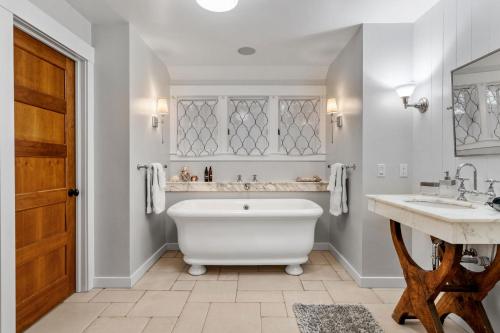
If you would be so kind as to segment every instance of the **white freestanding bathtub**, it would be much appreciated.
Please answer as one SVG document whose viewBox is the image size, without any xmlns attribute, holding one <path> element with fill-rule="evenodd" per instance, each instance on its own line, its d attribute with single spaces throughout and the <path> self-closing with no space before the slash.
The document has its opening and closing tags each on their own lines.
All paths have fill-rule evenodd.
<svg viewBox="0 0 500 333">
<path fill-rule="evenodd" d="M 210 199 L 206 200 L 188 200 L 177 203 L 170 207 L 167 212 L 169 216 L 173 218 L 177 226 L 179 247 L 183 254 L 185 262 L 191 265 L 189 271 L 190 275 L 203 275 L 206 271 L 205 265 L 287 265 L 286 272 L 291 275 L 299 275 L 303 273 L 301 265 L 308 260 L 308 255 L 313 248 L 315 226 L 318 218 L 323 212 L 322 208 L 312 201 L 300 199 Z"/>
</svg>

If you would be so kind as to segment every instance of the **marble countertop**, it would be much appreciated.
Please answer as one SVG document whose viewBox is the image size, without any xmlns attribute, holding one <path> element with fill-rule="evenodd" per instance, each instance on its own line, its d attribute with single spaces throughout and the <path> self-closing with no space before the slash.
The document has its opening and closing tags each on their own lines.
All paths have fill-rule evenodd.
<svg viewBox="0 0 500 333">
<path fill-rule="evenodd" d="M 324 182 L 296 182 L 292 181 L 288 182 L 281 182 L 251 182 L 247 183 L 239 182 L 168 182 L 165 187 L 165 191 L 170 192 L 326 192 L 328 183 Z M 245 189 L 245 184 L 249 184 L 249 189 Z"/>
<path fill-rule="evenodd" d="M 368 195 L 368 209 L 373 212 L 425 233 L 439 238 L 447 242 L 455 244 L 500 244 L 500 213 L 486 205 L 468 202 L 461 202 L 450 199 L 419 195 Z"/>
</svg>

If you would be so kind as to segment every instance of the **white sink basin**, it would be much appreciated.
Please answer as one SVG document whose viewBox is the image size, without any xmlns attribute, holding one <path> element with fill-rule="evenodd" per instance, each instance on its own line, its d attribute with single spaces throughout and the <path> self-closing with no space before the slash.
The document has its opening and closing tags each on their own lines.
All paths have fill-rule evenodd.
<svg viewBox="0 0 500 333">
<path fill-rule="evenodd" d="M 441 199 L 425 198 L 426 199 L 420 198 L 414 198 L 407 200 L 405 202 L 416 205 L 424 207 L 434 208 L 447 209 L 460 210 L 464 210 L 475 209 L 474 205 L 470 203 L 457 201 L 451 201 Z"/>
</svg>

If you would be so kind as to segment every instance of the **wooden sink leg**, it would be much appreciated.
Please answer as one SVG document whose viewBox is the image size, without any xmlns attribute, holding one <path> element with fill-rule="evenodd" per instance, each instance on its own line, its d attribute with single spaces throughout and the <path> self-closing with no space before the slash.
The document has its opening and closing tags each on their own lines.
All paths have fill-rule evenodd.
<svg viewBox="0 0 500 333">
<path fill-rule="evenodd" d="M 462 245 L 454 245 L 446 243 L 441 265 L 437 271 L 427 271 L 421 268 L 411 257 L 406 248 L 401 231 L 401 225 L 397 222 L 391 220 L 391 233 L 394 245 L 402 267 L 407 286 L 400 300 L 393 313 L 393 319 L 400 324 L 404 324 L 405 320 L 418 318 L 429 333 L 443 333 L 443 327 L 434 302 L 436 298 L 446 282 L 446 278 L 453 275 L 459 269 L 462 250 Z"/>
<path fill-rule="evenodd" d="M 453 293 L 449 292 L 444 294 L 439 301 L 438 306 L 441 321 L 444 321 L 449 314 L 454 313 L 460 317 L 472 328 L 474 332 L 478 333 L 482 332 L 487 333 L 494 333 L 494 332 L 481 301 L 476 300 L 474 296 L 469 293 Z"/>
</svg>

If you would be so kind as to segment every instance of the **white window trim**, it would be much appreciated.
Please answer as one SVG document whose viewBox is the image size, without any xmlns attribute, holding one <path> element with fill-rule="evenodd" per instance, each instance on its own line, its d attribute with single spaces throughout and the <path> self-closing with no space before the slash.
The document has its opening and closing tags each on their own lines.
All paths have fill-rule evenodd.
<svg viewBox="0 0 500 333">
<path fill-rule="evenodd" d="M 175 161 L 298 161 L 326 161 L 326 87 L 322 85 L 300 86 L 215 86 L 171 86 L 170 115 L 170 160 Z M 177 155 L 177 101 L 181 98 L 199 98 L 200 96 L 218 98 L 217 113 L 219 117 L 218 142 L 219 148 L 214 156 L 188 157 Z M 228 112 L 228 97 L 254 97 L 260 96 L 269 98 L 269 137 L 270 145 L 268 151 L 265 155 L 245 156 L 232 154 L 229 149 L 227 132 Z M 273 111 L 278 109 L 279 98 L 303 98 L 316 97 L 321 99 L 319 112 L 320 116 L 320 133 L 321 147 L 319 153 L 314 155 L 287 155 L 279 151 L 279 138 L 277 134 L 279 126 L 279 112 Z"/>
</svg>

